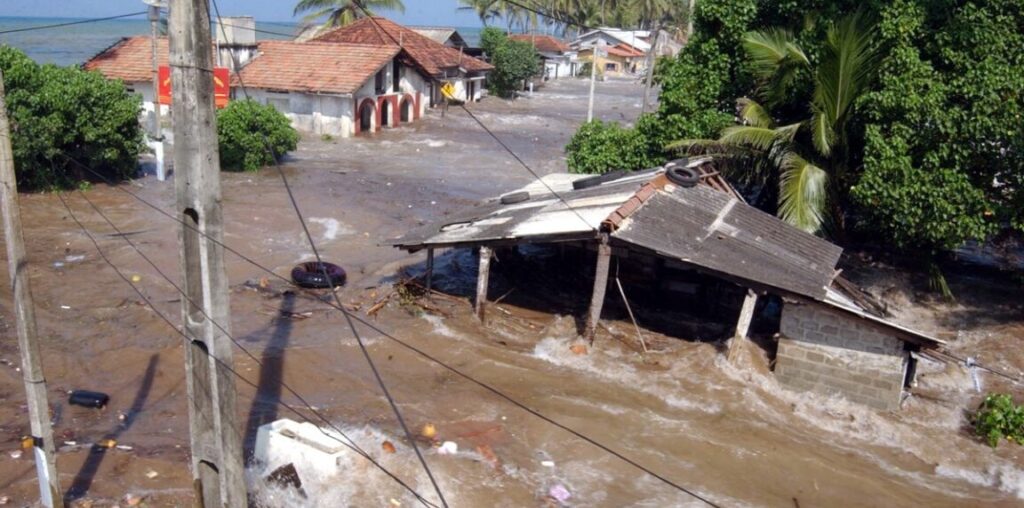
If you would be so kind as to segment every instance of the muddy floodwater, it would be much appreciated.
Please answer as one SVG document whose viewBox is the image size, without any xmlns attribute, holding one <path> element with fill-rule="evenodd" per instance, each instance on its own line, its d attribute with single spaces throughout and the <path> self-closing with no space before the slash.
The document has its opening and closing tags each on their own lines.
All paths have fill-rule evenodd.
<svg viewBox="0 0 1024 508">
<path fill-rule="evenodd" d="M 393 291 L 396 280 L 423 272 L 424 254 L 410 255 L 382 245 L 389 237 L 530 181 L 532 177 L 460 109 L 433 111 L 416 124 L 364 138 L 325 141 L 309 135 L 283 166 L 322 254 L 348 271 L 350 281 L 339 294 L 344 304 L 389 333 L 719 506 L 1024 506 L 1024 451 L 1008 442 L 993 450 L 973 436 L 968 417 L 987 391 L 1005 391 L 1024 401 L 1020 386 L 980 373 L 981 393 L 964 367 L 921 361 L 918 380 L 900 411 L 879 413 L 838 399 L 781 389 L 770 370 L 770 336 L 727 362 L 720 342 L 687 334 L 703 325 L 643 331 L 650 352 L 643 354 L 629 320 L 612 301 L 594 344 L 580 348 L 576 321 L 589 296 L 590 263 L 559 263 L 554 253 L 537 248 L 497 259 L 486 323 L 477 322 L 468 301 L 478 267 L 472 251 L 438 252 L 436 286 L 447 296 L 434 296 L 426 311 L 398 295 L 368 319 L 365 312 Z M 125 506 L 125 495 L 141 496 L 146 506 L 180 506 L 192 503 L 182 338 L 156 315 L 180 322 L 180 296 L 76 193 L 66 194 L 69 204 L 111 260 L 154 303 L 151 308 L 104 262 L 54 194 L 22 195 L 21 204 L 56 434 L 61 487 L 84 506 Z M 457 454 L 442 454 L 427 439 L 419 442 L 450 506 L 559 506 L 549 493 L 567 491 L 566 506 L 703 506 L 703 502 L 504 400 L 362 325 L 360 332 L 410 427 L 435 426 L 438 439 L 458 443 Z M 305 294 L 280 294 L 285 287 L 258 268 L 229 253 L 226 257 L 231 285 L 232 333 L 252 357 L 235 347 L 239 431 L 249 444 L 257 426 L 281 417 L 300 419 L 276 403 L 283 401 L 310 415 L 281 384 L 288 384 L 389 469 L 434 503 L 437 499 L 340 313 Z M 849 260 L 847 274 L 889 303 L 900 321 L 949 338 L 952 350 L 1018 376 L 1024 368 L 1024 315 L 1019 281 L 962 268 L 949 274 L 958 302 L 948 303 L 929 297 L 918 277 L 863 257 Z M 282 276 L 312 256 L 276 171 L 223 174 L 226 244 Z M 513 103 L 490 98 L 469 108 L 540 175 L 566 170 L 563 147 L 586 115 L 586 81 L 561 81 Z M 37 489 L 31 454 L 18 452 L 28 428 L 9 291 L 0 292 L 0 494 L 13 506 L 33 505 Z M 146 177 L 115 188 L 97 184 L 84 194 L 177 283 L 177 225 L 123 191 L 135 193 L 166 211 L 173 211 L 173 184 Z M 248 470 L 255 502 L 261 506 L 417 506 L 410 494 L 360 458 L 339 477 L 304 478 L 304 498 L 265 484 L 258 465 Z M 598 84 L 597 117 L 630 122 L 639 115 L 642 89 L 636 82 L 615 81 Z M 74 388 L 109 392 L 110 403 L 104 411 L 67 405 L 67 393 Z M 121 448 L 94 449 L 101 439 L 114 439 Z"/>
</svg>

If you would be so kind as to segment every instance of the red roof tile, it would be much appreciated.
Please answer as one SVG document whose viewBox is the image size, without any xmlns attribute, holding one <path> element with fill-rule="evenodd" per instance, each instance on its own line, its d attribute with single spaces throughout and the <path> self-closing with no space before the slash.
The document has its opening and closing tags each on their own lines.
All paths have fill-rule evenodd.
<svg viewBox="0 0 1024 508">
<path fill-rule="evenodd" d="M 472 57 L 462 54 L 459 50 L 445 46 L 408 28 L 382 17 L 360 19 L 348 25 L 334 29 L 318 36 L 314 40 L 320 42 L 344 43 L 395 46 L 400 45 L 403 52 L 411 60 L 412 64 L 429 76 L 441 76 L 448 69 L 460 67 L 471 73 L 489 71 L 493 69 L 491 65 Z"/>
<path fill-rule="evenodd" d="M 513 40 L 530 42 L 539 52 L 554 53 L 564 53 L 570 51 L 569 46 L 563 41 L 549 35 L 517 34 L 513 34 L 508 37 Z"/>
<path fill-rule="evenodd" d="M 316 42 L 264 41 L 259 43 L 258 55 L 242 68 L 239 77 L 246 87 L 272 90 L 348 94 L 355 92 L 394 57 L 400 52 L 397 46 L 328 43 Z M 240 79 L 234 78 L 231 85 L 237 85 Z"/>
<path fill-rule="evenodd" d="M 122 39 L 117 43 L 87 61 L 84 65 L 84 69 L 98 71 L 108 78 L 121 80 L 129 83 L 134 82 L 151 81 L 153 77 L 152 70 L 152 59 L 151 38 L 147 36 L 137 36 Z M 157 40 L 159 65 L 168 65 L 168 39 L 164 37 Z"/>
<path fill-rule="evenodd" d="M 610 54 L 625 57 L 635 57 L 644 56 L 645 53 L 634 48 L 624 43 L 621 43 L 615 46 L 606 48 Z"/>
</svg>

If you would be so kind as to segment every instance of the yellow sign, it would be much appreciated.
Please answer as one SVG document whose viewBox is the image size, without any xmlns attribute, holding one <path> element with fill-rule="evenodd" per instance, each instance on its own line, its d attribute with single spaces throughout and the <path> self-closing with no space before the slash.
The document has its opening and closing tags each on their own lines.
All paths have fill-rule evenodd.
<svg viewBox="0 0 1024 508">
<path fill-rule="evenodd" d="M 442 86 L 440 90 L 445 97 L 450 100 L 458 100 L 456 96 L 456 90 L 454 85 L 450 82 L 445 81 Z"/>
</svg>

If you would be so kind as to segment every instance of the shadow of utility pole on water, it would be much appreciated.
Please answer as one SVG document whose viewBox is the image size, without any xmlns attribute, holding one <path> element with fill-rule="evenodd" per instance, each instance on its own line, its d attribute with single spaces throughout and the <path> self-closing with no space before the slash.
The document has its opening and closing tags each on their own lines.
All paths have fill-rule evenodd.
<svg viewBox="0 0 1024 508">
<path fill-rule="evenodd" d="M 69 502 L 85 495 L 91 487 L 93 480 L 109 449 L 99 443 L 108 439 L 116 441 L 119 436 L 131 427 L 136 418 L 143 409 L 151 391 L 159 358 L 158 354 L 152 354 L 141 383 L 130 408 L 125 415 L 124 421 L 120 423 L 117 429 L 105 435 L 100 441 L 92 446 L 88 456 L 74 479 L 72 484 L 65 494 L 65 500 Z"/>
<path fill-rule="evenodd" d="M 245 457 L 251 460 L 253 456 L 256 437 L 259 427 L 278 419 L 278 410 L 281 400 L 285 354 L 292 330 L 292 321 L 290 317 L 295 305 L 295 296 L 290 290 L 283 293 L 280 311 L 275 319 L 273 330 L 260 358 L 261 365 L 256 393 L 251 404 L 246 425 L 244 445 Z"/>
</svg>

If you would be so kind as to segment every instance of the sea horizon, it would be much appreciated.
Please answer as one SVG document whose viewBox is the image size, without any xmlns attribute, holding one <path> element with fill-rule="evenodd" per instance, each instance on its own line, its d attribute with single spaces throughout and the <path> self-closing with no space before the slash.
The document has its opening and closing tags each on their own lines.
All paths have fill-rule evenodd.
<svg viewBox="0 0 1024 508">
<path fill-rule="evenodd" d="M 38 63 L 64 66 L 81 64 L 126 37 L 150 34 L 150 22 L 143 16 L 101 21 L 68 26 L 6 33 L 1 32 L 85 20 L 92 18 L 61 17 L 0 16 L 0 45 L 7 45 L 20 49 Z M 285 35 L 277 35 L 266 32 L 278 32 L 282 34 L 294 32 L 300 24 L 293 21 L 270 21 L 256 20 L 256 29 L 265 31 L 256 34 L 258 40 L 285 39 Z M 477 43 L 482 27 L 465 27 L 453 26 L 471 46 Z M 438 23 L 437 25 L 407 25 L 412 26 L 446 26 Z"/>
</svg>

